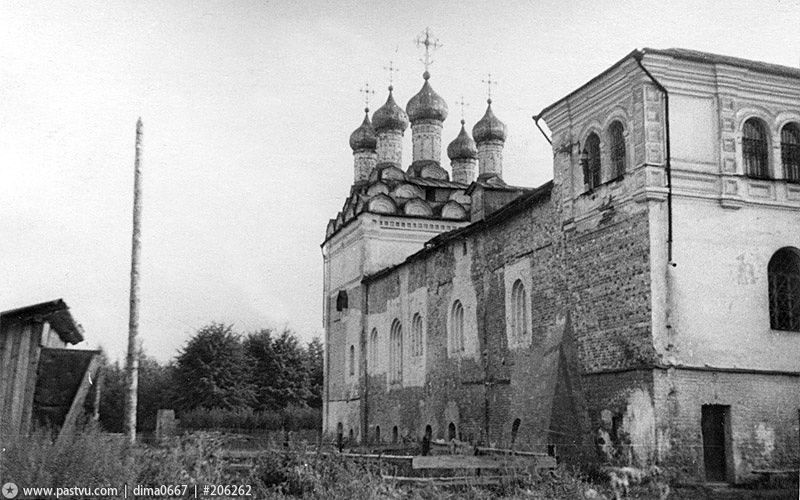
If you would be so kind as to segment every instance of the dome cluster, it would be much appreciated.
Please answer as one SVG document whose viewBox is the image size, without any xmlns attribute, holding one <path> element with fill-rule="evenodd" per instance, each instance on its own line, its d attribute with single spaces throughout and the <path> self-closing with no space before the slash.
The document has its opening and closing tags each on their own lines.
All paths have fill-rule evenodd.
<svg viewBox="0 0 800 500">
<path fill-rule="evenodd" d="M 475 141 L 470 137 L 465 128 L 465 122 L 462 118 L 461 123 L 461 130 L 457 137 L 448 145 L 447 150 L 448 157 L 452 160 L 467 159 L 473 159 L 477 158 L 477 149 Z"/>
<path fill-rule="evenodd" d="M 367 149 L 370 150 L 374 150 L 377 145 L 377 136 L 373 126 L 369 118 L 369 109 L 365 107 L 365 117 L 362 123 L 350 136 L 349 142 L 350 146 L 354 151 Z"/>
<path fill-rule="evenodd" d="M 429 83 L 430 75 L 428 71 L 424 71 L 423 77 L 425 81 L 420 91 L 408 101 L 406 108 L 406 112 L 411 122 L 415 122 L 419 120 L 435 120 L 443 122 L 448 115 L 448 107 L 444 99 L 435 92 Z"/>
<path fill-rule="evenodd" d="M 372 119 L 374 131 L 379 132 L 385 130 L 394 130 L 402 132 L 409 126 L 409 119 L 405 111 L 397 105 L 393 97 L 393 88 L 390 84 L 389 89 L 389 95 L 385 104 L 375 111 Z"/>
<path fill-rule="evenodd" d="M 492 141 L 505 141 L 507 134 L 507 126 L 495 116 L 491 108 L 492 100 L 487 99 L 488 106 L 484 116 L 477 122 L 473 128 L 472 135 L 477 143 Z"/>
</svg>

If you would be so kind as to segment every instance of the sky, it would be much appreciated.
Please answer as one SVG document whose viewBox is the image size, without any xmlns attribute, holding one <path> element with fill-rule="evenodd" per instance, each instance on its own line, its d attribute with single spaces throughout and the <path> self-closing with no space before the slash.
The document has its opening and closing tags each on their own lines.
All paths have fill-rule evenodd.
<svg viewBox="0 0 800 500">
<path fill-rule="evenodd" d="M 470 129 L 486 110 L 487 75 L 498 82 L 492 89 L 493 111 L 510 129 L 504 152 L 504 180 L 514 185 L 537 186 L 552 178 L 552 152 L 530 117 L 592 78 L 635 48 L 687 48 L 792 66 L 800 66 L 800 0 L 766 1 L 482 1 L 187 1 L 0 1 L 0 311 L 63 297 L 85 330 L 84 349 L 104 348 L 111 359 L 124 359 L 127 342 L 135 123 L 140 116 L 144 123 L 140 338 L 146 353 L 168 362 L 197 330 L 212 321 L 231 324 L 242 334 L 262 328 L 291 328 L 305 342 L 322 335 L 322 243 L 327 222 L 341 209 L 353 179 L 353 161 L 347 138 L 363 119 L 365 82 L 376 91 L 369 104 L 373 111 L 386 101 L 390 62 L 400 70 L 394 74 L 395 98 L 402 107 L 421 88 L 423 67 L 414 39 L 428 26 L 442 46 L 433 53 L 430 84 L 451 107 L 443 132 L 443 146 L 456 137 L 462 112 L 456 102 L 465 99 L 464 117 Z M 410 129 L 405 135 L 404 162 L 410 164 Z"/>
</svg>

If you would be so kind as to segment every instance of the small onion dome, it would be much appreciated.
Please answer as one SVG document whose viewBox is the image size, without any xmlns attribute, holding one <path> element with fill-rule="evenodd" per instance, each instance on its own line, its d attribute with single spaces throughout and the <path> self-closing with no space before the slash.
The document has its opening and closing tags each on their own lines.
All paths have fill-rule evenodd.
<svg viewBox="0 0 800 500">
<path fill-rule="evenodd" d="M 377 146 L 377 137 L 369 118 L 369 109 L 365 107 L 365 116 L 361 125 L 351 133 L 349 141 L 350 146 L 354 151 L 361 150 L 375 150 Z"/>
<path fill-rule="evenodd" d="M 433 120 L 444 121 L 448 114 L 448 108 L 446 102 L 433 90 L 428 81 L 430 77 L 429 71 L 425 71 L 423 77 L 425 81 L 420 91 L 408 101 L 406 108 L 406 112 L 412 123 L 418 120 L 429 119 Z"/>
<path fill-rule="evenodd" d="M 448 145 L 447 150 L 448 157 L 452 160 L 463 159 L 473 159 L 477 158 L 477 150 L 475 141 L 470 136 L 465 129 L 465 122 L 462 118 L 461 123 L 461 130 L 457 137 Z"/>
<path fill-rule="evenodd" d="M 504 142 L 507 134 L 507 126 L 497 118 L 494 114 L 491 107 L 491 99 L 487 100 L 488 105 L 485 114 L 482 119 L 477 122 L 473 128 L 472 134 L 475 141 L 477 143 L 493 140 Z"/>
<path fill-rule="evenodd" d="M 392 130 L 403 131 L 408 127 L 409 123 L 408 117 L 404 111 L 396 103 L 392 95 L 393 88 L 390 84 L 388 98 L 385 104 L 375 111 L 372 118 L 373 127 L 377 133 L 383 130 Z"/>
</svg>

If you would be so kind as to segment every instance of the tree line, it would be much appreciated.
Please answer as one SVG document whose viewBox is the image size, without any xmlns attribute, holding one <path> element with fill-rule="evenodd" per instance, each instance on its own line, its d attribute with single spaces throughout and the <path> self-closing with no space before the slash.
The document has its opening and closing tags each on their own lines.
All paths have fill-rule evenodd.
<svg viewBox="0 0 800 500">
<path fill-rule="evenodd" d="M 274 414 L 297 410 L 306 415 L 322 407 L 323 359 L 323 345 L 317 337 L 306 345 L 301 344 L 292 330 L 263 329 L 243 335 L 235 331 L 232 325 L 212 323 L 197 331 L 173 360 L 163 365 L 140 350 L 138 389 L 137 428 L 144 431 L 154 430 L 157 409 L 174 409 L 180 419 L 183 414 L 197 421 L 197 415 L 205 414 L 238 416 L 249 415 L 248 421 L 265 421 L 251 418 L 253 415 Z M 122 432 L 125 383 L 125 368 L 117 362 L 105 366 L 100 403 L 100 422 L 107 431 Z"/>
</svg>

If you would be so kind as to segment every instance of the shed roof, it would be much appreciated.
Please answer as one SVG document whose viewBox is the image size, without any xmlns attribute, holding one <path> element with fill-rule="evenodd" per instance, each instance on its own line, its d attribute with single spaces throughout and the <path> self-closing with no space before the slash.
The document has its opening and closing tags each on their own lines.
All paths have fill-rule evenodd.
<svg viewBox="0 0 800 500">
<path fill-rule="evenodd" d="M 49 322 L 51 327 L 57 332 L 62 341 L 72 344 L 76 344 L 83 341 L 83 329 L 81 325 L 76 322 L 72 316 L 66 303 L 61 299 L 58 299 L 50 301 L 9 310 L 0 313 L 0 325 L 9 321 L 20 320 L 37 319 Z"/>
</svg>

